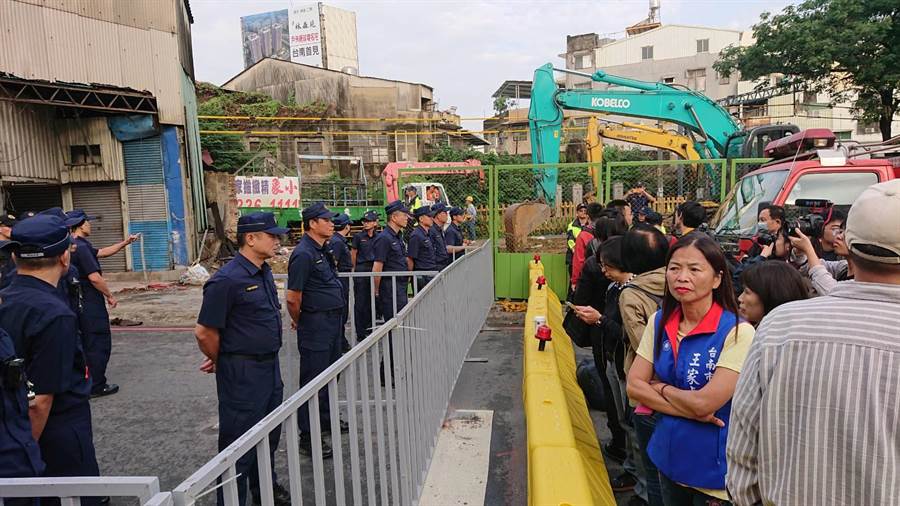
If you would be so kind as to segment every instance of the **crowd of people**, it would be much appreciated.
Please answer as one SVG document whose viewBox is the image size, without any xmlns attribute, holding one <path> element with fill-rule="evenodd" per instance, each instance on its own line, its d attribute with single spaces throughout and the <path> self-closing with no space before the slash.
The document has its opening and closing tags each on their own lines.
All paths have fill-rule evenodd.
<svg viewBox="0 0 900 506">
<path fill-rule="evenodd" d="M 114 308 L 117 303 L 104 279 L 99 259 L 115 254 L 140 237 L 134 234 L 116 244 L 97 249 L 90 242 L 94 217 L 79 209 L 65 213 L 61 208 L 50 208 L 37 213 L 30 212 L 18 217 L 6 215 L 0 219 L 0 395 L 2 402 L 0 413 L 0 477 L 32 477 L 99 476 L 99 469 L 95 454 L 90 399 L 115 394 L 120 387 L 107 382 L 105 373 L 112 346 L 107 305 Z M 98 504 L 105 499 L 84 497 L 81 504 Z M 28 504 L 30 500 L 7 500 L 7 504 Z"/>
<path fill-rule="evenodd" d="M 674 212 L 671 235 L 664 232 L 641 185 L 622 200 L 582 206 L 570 229 L 571 307 L 563 326 L 578 346 L 590 347 L 602 389 L 609 439 L 601 445 L 607 460 L 621 462 L 623 473 L 609 476 L 613 491 L 634 491 L 629 504 L 660 506 L 900 504 L 895 422 L 900 414 L 900 370 L 895 364 L 900 352 L 900 179 L 870 186 L 845 213 L 829 207 L 820 208 L 806 226 L 787 219 L 783 206 L 767 205 L 760 209 L 758 231 L 747 254 L 728 253 L 706 229 L 706 209 L 697 202 L 683 202 Z"/>
<path fill-rule="evenodd" d="M 420 290 L 464 252 L 470 241 L 464 238 L 462 229 L 467 213 L 459 207 L 447 207 L 431 189 L 428 198 L 437 202 L 426 206 L 418 196 L 408 195 L 416 206 L 414 210 L 398 199 L 385 207 L 386 224 L 379 232 L 379 214 L 370 210 L 361 217 L 362 230 L 350 236 L 350 216 L 330 211 L 321 201 L 302 210 L 304 233 L 289 259 L 285 301 L 292 328 L 296 330 L 300 358 L 299 387 L 304 387 L 352 348 L 345 334 L 350 311 L 351 278 L 339 273 L 357 273 L 352 277 L 355 341 L 366 339 L 378 317 L 388 320 L 407 304 L 410 284 Z M 203 300 L 195 332 L 200 349 L 206 358 L 200 369 L 216 375 L 219 408 L 219 450 L 224 449 L 282 403 L 284 389 L 277 355 L 282 345 L 281 303 L 268 262 L 280 248 L 279 236 L 288 231 L 278 226 L 272 213 L 258 212 L 239 217 L 237 232 L 238 254 L 211 277 L 203 288 Z M 256 453 L 251 451 L 237 462 L 239 504 L 246 505 L 248 489 L 254 504 L 259 504 L 259 482 Z M 317 445 L 325 459 L 332 456 L 332 449 L 325 440 L 313 441 L 308 402 L 301 407 L 298 416 L 300 453 L 310 457 Z M 345 421 L 331 419 L 327 387 L 318 392 L 320 432 L 330 434 L 334 426 L 343 434 L 350 429 Z M 273 466 L 274 499 L 277 506 L 291 505 L 290 493 L 278 483 Z M 279 430 L 270 434 L 271 463 L 279 443 Z"/>
</svg>

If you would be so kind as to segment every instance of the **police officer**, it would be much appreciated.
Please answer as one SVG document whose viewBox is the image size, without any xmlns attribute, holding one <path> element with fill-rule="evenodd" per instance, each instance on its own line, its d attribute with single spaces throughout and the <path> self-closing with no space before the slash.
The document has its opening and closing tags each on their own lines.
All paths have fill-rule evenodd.
<svg viewBox="0 0 900 506">
<path fill-rule="evenodd" d="M 75 238 L 76 249 L 72 262 L 78 270 L 80 283 L 82 288 L 84 310 L 81 325 L 89 366 L 93 374 L 94 382 L 92 389 L 92 397 L 116 394 L 119 389 L 118 385 L 107 383 L 106 371 L 111 352 L 111 332 L 106 304 L 115 309 L 117 303 L 103 277 L 99 259 L 114 255 L 137 239 L 138 235 L 131 235 L 123 241 L 101 249 L 95 249 L 88 239 L 92 232 L 91 222 L 95 217 L 87 215 L 82 209 L 76 209 L 65 214 L 73 222 L 72 231 Z"/>
<path fill-rule="evenodd" d="M 412 270 L 417 271 L 433 271 L 438 270 L 435 260 L 435 255 L 430 234 L 433 222 L 431 207 L 423 206 L 412 212 L 419 226 L 415 227 L 409 238 L 407 249 L 407 255 L 412 265 Z M 434 277 L 430 275 L 421 275 L 417 276 L 417 289 L 420 290 Z"/>
<path fill-rule="evenodd" d="M 465 254 L 465 245 L 468 241 L 464 240 L 460 226 L 465 220 L 465 214 L 464 210 L 455 206 L 450 208 L 449 213 L 451 221 L 444 233 L 444 237 L 447 249 L 451 256 L 451 262 L 457 258 Z"/>
<path fill-rule="evenodd" d="M 389 203 L 385 208 L 387 223 L 384 229 L 376 238 L 373 246 L 374 252 L 373 273 L 411 271 L 413 267 L 412 262 L 407 256 L 406 248 L 400 236 L 400 232 L 406 227 L 409 221 L 409 210 L 403 203 L 398 200 Z M 403 308 L 408 301 L 407 294 L 408 277 L 400 276 L 386 278 L 374 277 L 376 299 L 385 320 L 392 318 L 396 312 Z M 393 304 L 396 297 L 396 306 Z"/>
<path fill-rule="evenodd" d="M 11 253 L 7 249 L 2 247 L 5 244 L 10 240 L 11 229 L 15 224 L 17 220 L 12 214 L 2 214 L 0 217 L 0 289 L 5 288 L 10 283 L 9 275 L 15 268 L 15 264 L 12 259 Z"/>
<path fill-rule="evenodd" d="M 14 344 L 11 337 L 4 331 L 0 329 L 0 429 L 2 433 L 0 440 L 0 478 L 21 478 L 41 476 L 45 469 L 38 445 L 34 439 L 29 417 L 24 360 L 16 356 Z M 22 505 L 31 501 L 20 501 Z"/>
<path fill-rule="evenodd" d="M 415 186 L 410 185 L 405 188 L 405 205 L 410 211 L 414 211 L 422 206 L 422 202 L 415 187 Z"/>
<path fill-rule="evenodd" d="M 338 216 L 327 209 L 322 202 L 317 202 L 301 211 L 305 233 L 293 251 L 289 260 L 287 292 L 286 299 L 290 315 L 297 332 L 300 361 L 299 381 L 301 388 L 341 357 L 341 338 L 344 328 L 343 321 L 344 305 L 343 288 L 339 280 L 334 260 L 326 243 L 334 236 L 333 220 Z M 298 424 L 300 431 L 300 452 L 308 456 L 312 456 L 312 441 L 307 403 L 300 407 Z M 322 431 L 328 433 L 331 424 L 327 387 L 319 391 L 319 415 Z M 322 445 L 323 457 L 331 457 L 332 450 L 323 440 Z M 346 423 L 340 420 L 341 432 L 347 431 Z"/>
<path fill-rule="evenodd" d="M 278 227 L 272 213 L 257 212 L 239 217 L 237 228 L 238 253 L 206 282 L 203 288 L 203 300 L 194 333 L 200 349 L 207 358 L 201 366 L 202 371 L 216 374 L 219 422 L 218 450 L 223 450 L 279 405 L 283 399 L 283 387 L 278 356 L 282 343 L 282 327 L 281 306 L 271 269 L 265 260 L 274 257 L 280 245 L 279 236 L 288 232 L 287 228 Z M 256 504 L 259 494 L 259 482 L 256 452 L 251 451 L 237 462 L 239 505 L 246 504 L 248 482 Z M 277 505 L 290 505 L 290 494 L 275 481 L 275 472 L 273 467 L 274 498 Z M 272 464 L 280 437 L 280 431 L 273 431 L 269 436 Z M 224 502 L 219 493 L 219 505 Z"/>
<path fill-rule="evenodd" d="M 345 214 L 340 214 L 333 219 L 334 229 L 334 233 L 329 243 L 338 272 L 352 272 L 353 268 L 352 258 L 347 239 L 350 233 L 350 217 Z M 341 351 L 346 352 L 350 350 L 350 345 L 346 337 L 345 328 L 349 313 L 349 288 L 350 278 L 344 277 L 338 277 L 342 286 L 344 299 L 343 318 L 343 326 L 341 336 Z"/>
<path fill-rule="evenodd" d="M 587 204 L 581 203 L 576 206 L 576 217 L 567 227 L 566 233 L 567 243 L 567 249 L 565 259 L 568 273 L 571 278 L 573 258 L 576 241 L 583 228 L 589 224 L 589 217 L 587 211 Z"/>
<path fill-rule="evenodd" d="M 434 226 L 428 231 L 431 239 L 434 252 L 434 257 L 438 270 L 442 270 L 449 265 L 451 258 L 450 254 L 447 249 L 444 237 L 444 228 L 449 219 L 447 206 L 440 202 L 431 206 L 434 219 Z"/>
<path fill-rule="evenodd" d="M 91 379 L 79 337 L 76 315 L 57 293 L 58 282 L 69 267 L 71 237 L 64 221 L 53 215 L 40 215 L 18 223 L 12 229 L 13 253 L 18 272 L 8 288 L 0 290 L 0 327 L 6 330 L 13 339 L 16 355 L 24 359 L 25 370 L 35 396 L 28 410 L 33 438 L 37 439 L 46 467 L 44 476 L 99 476 L 99 471 L 94 451 L 90 403 Z"/>
<path fill-rule="evenodd" d="M 363 230 L 353 235 L 351 246 L 351 256 L 355 272 L 371 272 L 374 259 L 374 252 L 373 245 L 378 222 L 378 214 L 373 211 L 367 211 L 362 218 Z M 373 324 L 372 311 L 372 301 L 371 278 L 363 277 L 353 277 L 354 291 L 354 321 L 356 329 L 356 336 L 357 342 L 363 341 L 367 335 Z"/>
</svg>

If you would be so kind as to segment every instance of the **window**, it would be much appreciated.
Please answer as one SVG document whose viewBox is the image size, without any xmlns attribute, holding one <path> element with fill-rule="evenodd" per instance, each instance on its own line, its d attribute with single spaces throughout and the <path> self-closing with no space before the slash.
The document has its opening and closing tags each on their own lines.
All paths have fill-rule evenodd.
<svg viewBox="0 0 900 506">
<path fill-rule="evenodd" d="M 320 156 L 323 155 L 322 141 L 319 139 L 296 139 L 295 141 L 298 155 L 316 155 Z"/>
<path fill-rule="evenodd" d="M 778 194 L 788 174 L 787 170 L 781 171 L 771 171 L 743 177 L 724 200 L 712 221 L 717 233 L 742 234 L 750 234 L 757 223 L 757 208 L 759 203 L 773 201 Z"/>
<path fill-rule="evenodd" d="M 697 53 L 709 53 L 709 38 L 706 39 L 697 39 L 696 42 Z"/>
<path fill-rule="evenodd" d="M 668 77 L 663 77 L 661 82 L 665 84 L 673 84 L 675 83 L 675 79 L 674 76 L 666 76 Z"/>
<path fill-rule="evenodd" d="M 524 142 L 528 140 L 527 133 L 528 132 L 519 132 L 517 131 L 512 133 L 512 140 L 515 142 Z"/>
<path fill-rule="evenodd" d="M 852 132 L 848 130 L 849 131 L 835 131 L 834 133 L 836 137 L 837 140 L 851 140 L 852 136 L 851 137 Z"/>
<path fill-rule="evenodd" d="M 70 165 L 82 165 L 101 164 L 101 151 L 99 145 L 72 145 L 70 148 Z"/>
<path fill-rule="evenodd" d="M 591 68 L 593 65 L 593 61 L 592 54 L 588 53 L 583 55 L 575 55 L 575 68 L 580 69 Z"/>
<path fill-rule="evenodd" d="M 686 77 L 688 81 L 687 85 L 690 89 L 698 91 L 706 91 L 706 71 L 705 67 L 700 69 L 692 69 L 686 71 Z"/>
<path fill-rule="evenodd" d="M 860 194 L 869 186 L 878 183 L 878 176 L 872 172 L 823 172 L 803 175 L 795 182 L 785 202 L 788 205 L 793 205 L 797 199 L 828 199 L 836 205 L 851 205 Z"/>
<path fill-rule="evenodd" d="M 875 122 L 857 122 L 857 134 L 876 134 L 880 133 L 880 129 L 879 125 Z"/>
<path fill-rule="evenodd" d="M 725 85 L 730 84 L 730 76 L 724 76 L 717 73 L 719 85 Z"/>
<path fill-rule="evenodd" d="M 644 46 L 641 48 L 642 54 L 642 60 L 646 60 L 653 59 L 653 46 Z"/>
</svg>

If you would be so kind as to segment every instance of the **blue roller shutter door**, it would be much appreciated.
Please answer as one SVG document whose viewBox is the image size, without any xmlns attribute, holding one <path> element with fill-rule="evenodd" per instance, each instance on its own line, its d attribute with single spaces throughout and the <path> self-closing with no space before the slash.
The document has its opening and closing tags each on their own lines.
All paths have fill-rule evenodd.
<svg viewBox="0 0 900 506">
<path fill-rule="evenodd" d="M 140 243 L 136 242 L 131 249 L 133 270 L 140 271 L 145 267 L 149 271 L 170 270 L 171 266 L 170 224 L 168 219 L 167 203 L 160 136 L 154 136 L 143 139 L 123 143 L 128 201 L 129 230 L 131 234 L 143 233 L 143 263 L 142 261 Z"/>
</svg>

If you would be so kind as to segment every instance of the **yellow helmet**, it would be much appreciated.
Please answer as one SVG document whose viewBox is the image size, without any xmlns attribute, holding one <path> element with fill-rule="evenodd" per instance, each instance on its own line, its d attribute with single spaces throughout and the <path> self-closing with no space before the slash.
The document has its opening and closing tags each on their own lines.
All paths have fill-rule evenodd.
<svg viewBox="0 0 900 506">
<path fill-rule="evenodd" d="M 465 202 L 473 202 L 474 200 L 475 199 L 471 196 L 467 196 L 465 200 L 467 201 Z"/>
</svg>

